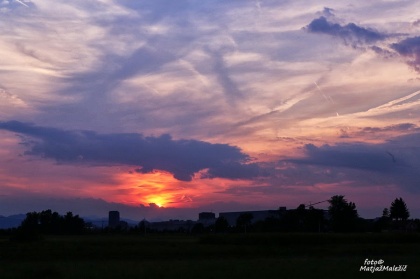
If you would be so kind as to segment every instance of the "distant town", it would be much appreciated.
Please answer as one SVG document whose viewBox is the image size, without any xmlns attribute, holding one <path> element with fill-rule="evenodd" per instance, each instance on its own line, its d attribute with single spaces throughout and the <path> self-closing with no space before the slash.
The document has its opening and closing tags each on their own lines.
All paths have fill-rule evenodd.
<svg viewBox="0 0 420 279">
<path fill-rule="evenodd" d="M 357 212 L 356 205 L 352 202 L 346 200 L 344 196 L 336 195 L 327 200 L 307 205 L 303 204 L 294 209 L 288 209 L 282 206 L 277 209 L 250 211 L 220 212 L 217 217 L 215 212 L 199 212 L 197 220 L 181 220 L 173 219 L 165 221 L 152 222 L 145 219 L 135 222 L 128 222 L 117 210 L 108 212 L 108 220 L 85 220 L 69 211 L 63 216 L 48 209 L 41 212 L 30 212 L 17 218 L 12 218 L 13 222 L 9 223 L 9 227 L 5 227 L 4 221 L 11 218 L 1 217 L 0 222 L 4 222 L 1 228 L 3 232 L 16 233 L 24 238 L 40 234 L 78 234 L 103 232 L 112 233 L 136 233 L 141 234 L 166 232 L 177 233 L 193 233 L 266 232 L 368 232 L 395 231 L 420 231 L 420 219 L 409 219 L 410 214 L 407 206 L 402 198 L 396 198 L 391 204 L 389 208 L 384 208 L 382 216 L 372 219 L 365 219 L 360 217 Z M 314 208 L 316 204 L 329 203 L 328 210 Z"/>
<path fill-rule="evenodd" d="M 225 220 L 227 227 L 235 227 L 243 216 L 249 216 L 249 225 L 264 221 L 271 218 L 280 220 L 285 213 L 287 212 L 286 207 L 281 207 L 276 210 L 243 211 L 233 212 L 220 212 L 218 218 L 216 218 L 216 214 L 212 212 L 202 212 L 198 214 L 198 220 L 195 221 L 191 220 L 182 220 L 172 219 L 167 221 L 151 222 L 144 220 L 139 223 L 140 226 L 148 230 L 161 232 L 164 231 L 182 231 L 189 232 L 198 227 L 202 228 L 206 228 L 214 226 L 218 220 Z M 121 229 L 125 230 L 130 227 L 128 222 L 121 220 L 119 211 L 109 211 L 108 228 L 115 229 Z M 328 211 L 323 211 L 327 217 L 328 215 Z"/>
</svg>

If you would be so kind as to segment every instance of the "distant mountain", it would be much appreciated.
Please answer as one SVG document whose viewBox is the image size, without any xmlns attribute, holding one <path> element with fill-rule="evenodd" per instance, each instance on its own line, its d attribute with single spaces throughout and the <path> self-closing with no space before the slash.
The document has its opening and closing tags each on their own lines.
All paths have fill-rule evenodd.
<svg viewBox="0 0 420 279">
<path fill-rule="evenodd" d="M 135 226 L 137 226 L 138 225 L 140 221 L 135 221 L 130 219 L 122 218 L 121 221 L 123 221 L 127 222 L 130 227 Z"/>
<path fill-rule="evenodd" d="M 19 227 L 24 219 L 26 218 L 26 214 L 18 214 L 16 215 L 12 215 L 7 217 L 3 216 L 0 216 L 0 229 L 6 229 Z"/>
</svg>

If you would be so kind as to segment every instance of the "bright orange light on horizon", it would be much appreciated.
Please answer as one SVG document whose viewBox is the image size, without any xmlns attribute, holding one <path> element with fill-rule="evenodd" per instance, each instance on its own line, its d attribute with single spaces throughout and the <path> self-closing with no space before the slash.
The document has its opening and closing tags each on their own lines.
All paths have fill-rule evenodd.
<svg viewBox="0 0 420 279">
<path fill-rule="evenodd" d="M 160 194 L 152 195 L 148 195 L 146 198 L 146 203 L 147 201 L 148 205 L 153 204 L 157 205 L 159 207 L 167 207 L 170 203 L 171 205 L 171 200 L 173 200 L 173 196 L 171 194 L 161 193 Z"/>
<path fill-rule="evenodd" d="M 180 197 L 184 196 L 189 189 L 185 185 L 186 182 L 176 180 L 171 173 L 156 171 L 155 172 L 143 174 L 139 173 L 126 173 L 118 174 L 117 179 L 120 183 L 119 188 L 127 190 L 118 197 L 112 197 L 114 202 L 117 198 L 119 203 L 120 202 L 132 205 L 137 205 L 141 204 L 147 206 L 154 204 L 160 207 L 179 207 L 183 202 Z"/>
<path fill-rule="evenodd" d="M 116 191 L 119 194 L 108 194 L 106 200 L 114 202 L 124 203 L 134 206 L 142 205 L 146 206 L 155 205 L 159 207 L 164 207 L 183 208 L 200 206 L 207 203 L 211 200 L 216 201 L 222 201 L 233 198 L 229 192 L 223 192 L 233 187 L 245 187 L 254 185 L 251 181 L 243 180 L 232 181 L 227 179 L 218 178 L 210 179 L 202 179 L 198 176 L 194 177 L 192 181 L 180 181 L 174 178 L 172 174 L 166 172 L 157 171 L 145 174 L 139 173 L 131 173 L 127 172 L 118 174 L 116 179 L 119 185 Z M 249 199 L 253 200 L 255 196 Z"/>
<path fill-rule="evenodd" d="M 220 178 L 206 179 L 202 179 L 198 176 L 194 177 L 192 181 L 180 181 L 174 178 L 172 174 L 166 172 L 156 171 L 154 172 L 145 174 L 133 172 L 127 172 L 116 174 L 116 181 L 119 185 L 112 188 L 107 188 L 103 191 L 104 199 L 110 202 L 122 203 L 133 206 L 137 206 L 141 205 L 145 206 L 171 208 L 188 208 L 201 207 L 212 202 L 227 203 L 234 201 L 240 196 L 242 203 L 252 205 L 268 204 L 270 206 L 284 205 L 284 201 L 279 201 L 276 195 L 268 197 L 265 191 L 269 185 L 267 181 L 262 180 L 256 185 L 254 181 L 246 180 L 232 180 Z M 284 185 L 277 191 L 281 192 L 293 189 L 294 196 L 289 196 L 285 193 L 281 194 L 288 202 L 287 206 L 298 204 L 307 199 L 306 196 L 309 192 L 314 199 L 332 196 L 332 192 L 337 192 L 337 188 L 343 187 L 343 184 L 318 184 L 316 185 L 300 186 L 297 190 L 294 185 L 288 186 Z"/>
</svg>

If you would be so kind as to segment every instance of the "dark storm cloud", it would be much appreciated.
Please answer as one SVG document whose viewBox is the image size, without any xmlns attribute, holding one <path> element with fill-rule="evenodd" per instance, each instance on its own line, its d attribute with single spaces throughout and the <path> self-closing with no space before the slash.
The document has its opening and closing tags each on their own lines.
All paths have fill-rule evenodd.
<svg viewBox="0 0 420 279">
<path fill-rule="evenodd" d="M 160 170 L 172 173 L 177 180 L 190 181 L 195 173 L 202 170 L 208 170 L 204 176 L 212 178 L 219 177 L 233 179 L 249 179 L 259 175 L 259 168 L 256 164 L 248 163 L 251 158 L 246 154 L 242 153 L 239 148 L 225 144 L 213 144 L 206 142 L 194 140 L 174 140 L 168 135 L 144 137 L 143 135 L 135 133 L 103 134 L 98 134 L 92 131 L 69 131 L 45 127 L 41 127 L 16 121 L 0 122 L 0 129 L 15 132 L 34 139 L 23 141 L 29 147 L 25 154 L 53 159 L 60 163 L 82 164 L 117 165 L 135 165 L 140 167 L 136 170 L 141 173 L 148 173 L 154 170 Z"/>
<path fill-rule="evenodd" d="M 361 130 L 362 133 L 366 133 L 383 132 L 404 132 L 416 130 L 418 129 L 416 125 L 412 123 L 400 123 L 402 124 L 398 124 L 384 127 L 366 127 Z"/>
<path fill-rule="evenodd" d="M 315 19 L 306 27 L 309 32 L 326 34 L 343 39 L 347 43 L 355 44 L 362 43 L 373 43 L 384 39 L 388 36 L 378 32 L 372 29 L 368 28 L 361 27 L 353 23 L 348 24 L 343 26 L 339 24 L 328 21 L 326 17 L 322 16 L 316 19 Z"/>
<path fill-rule="evenodd" d="M 397 43 L 392 44 L 391 47 L 393 49 L 397 52 L 402 56 L 407 58 L 408 60 L 408 64 L 415 68 L 415 70 L 420 72 L 420 36 L 416 36 L 418 37 L 413 37 L 405 39 Z"/>
<path fill-rule="evenodd" d="M 386 142 L 379 144 L 374 144 L 356 143 L 316 146 L 312 144 L 304 145 L 305 157 L 300 159 L 290 159 L 283 162 L 295 164 L 298 167 L 307 166 L 316 167 L 322 175 L 322 169 L 327 170 L 329 175 L 335 173 L 340 174 L 341 180 L 351 180 L 364 185 L 368 180 L 371 185 L 392 183 L 413 192 L 418 192 L 420 189 L 418 183 L 420 179 L 420 149 L 418 144 L 420 141 L 420 133 L 416 133 L 414 129 L 412 134 L 391 138 Z M 412 129 L 412 125 L 395 125 L 394 129 Z M 314 182 L 323 177 L 307 177 L 307 181 L 314 179 Z M 312 174 L 317 171 L 312 170 Z"/>
<path fill-rule="evenodd" d="M 371 171 L 388 171 L 394 167 L 394 163 L 390 155 L 383 150 L 377 150 L 361 145 L 343 145 L 335 146 L 325 145 L 318 147 L 312 144 L 308 144 L 304 146 L 307 157 L 303 159 L 294 160 L 295 162 L 304 163 L 315 165 L 321 165 L 339 167 L 368 170 Z"/>
<path fill-rule="evenodd" d="M 203 177 L 207 177 L 211 178 L 220 177 L 235 179 L 236 178 L 251 179 L 260 176 L 266 176 L 268 173 L 263 173 L 260 168 L 257 164 L 249 164 L 245 165 L 237 162 L 231 162 L 211 168 Z"/>
</svg>

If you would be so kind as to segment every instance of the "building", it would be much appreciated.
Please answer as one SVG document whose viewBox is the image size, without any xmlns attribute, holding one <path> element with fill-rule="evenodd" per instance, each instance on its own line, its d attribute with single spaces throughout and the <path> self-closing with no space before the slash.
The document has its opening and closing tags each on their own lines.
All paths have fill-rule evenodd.
<svg viewBox="0 0 420 279">
<path fill-rule="evenodd" d="M 201 223 L 204 227 L 207 227 L 211 225 L 215 224 L 216 220 L 216 216 L 215 213 L 211 212 L 203 212 L 199 213 L 199 218 L 197 222 L 197 223 Z"/>
<path fill-rule="evenodd" d="M 254 223 L 259 221 L 263 221 L 268 218 L 281 218 L 286 212 L 286 207 L 280 207 L 279 209 L 275 210 L 268 210 L 252 211 L 230 212 L 223 212 L 219 213 L 219 217 L 222 217 L 226 219 L 230 227 L 231 226 L 236 226 L 237 218 L 243 214 L 251 214 L 252 216 L 251 223 Z"/>
<path fill-rule="evenodd" d="M 119 226 L 120 224 L 120 215 L 119 211 L 109 211 L 108 226 L 110 228 L 115 228 Z"/>
</svg>

